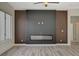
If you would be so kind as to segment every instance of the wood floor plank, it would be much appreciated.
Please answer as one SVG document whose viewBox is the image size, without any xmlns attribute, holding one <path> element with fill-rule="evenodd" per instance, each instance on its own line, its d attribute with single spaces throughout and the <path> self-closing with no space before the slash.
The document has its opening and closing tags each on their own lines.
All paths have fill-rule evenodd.
<svg viewBox="0 0 79 59">
<path fill-rule="evenodd" d="M 77 45 L 67 46 L 61 45 L 59 46 L 16 46 L 6 52 L 1 55 L 2 56 L 79 56 L 79 46 Z"/>
</svg>

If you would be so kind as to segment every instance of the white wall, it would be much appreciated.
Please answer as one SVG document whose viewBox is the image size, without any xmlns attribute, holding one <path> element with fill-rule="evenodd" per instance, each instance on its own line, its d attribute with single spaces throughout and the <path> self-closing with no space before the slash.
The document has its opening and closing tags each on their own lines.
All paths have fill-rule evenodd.
<svg viewBox="0 0 79 59">
<path fill-rule="evenodd" d="M 1 54 L 10 48 L 14 45 L 14 9 L 6 2 L 0 2 L 0 10 L 5 12 L 12 16 L 11 22 L 12 32 L 12 39 L 4 40 L 0 40 L 0 54 Z"/>
<path fill-rule="evenodd" d="M 75 27 L 74 34 L 75 32 L 75 37 L 73 41 L 74 42 L 79 42 L 79 23 L 75 23 Z"/>
</svg>

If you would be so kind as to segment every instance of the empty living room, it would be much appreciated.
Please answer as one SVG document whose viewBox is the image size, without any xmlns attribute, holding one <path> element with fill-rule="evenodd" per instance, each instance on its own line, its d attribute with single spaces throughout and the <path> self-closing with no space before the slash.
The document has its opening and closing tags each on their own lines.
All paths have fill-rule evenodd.
<svg viewBox="0 0 79 59">
<path fill-rule="evenodd" d="M 39 1 L 23 2 L 0 2 L 0 56 L 79 56 L 79 2 L 64 2 L 56 1 L 52 2 L 47 0 L 41 0 L 43 1 Z"/>
</svg>

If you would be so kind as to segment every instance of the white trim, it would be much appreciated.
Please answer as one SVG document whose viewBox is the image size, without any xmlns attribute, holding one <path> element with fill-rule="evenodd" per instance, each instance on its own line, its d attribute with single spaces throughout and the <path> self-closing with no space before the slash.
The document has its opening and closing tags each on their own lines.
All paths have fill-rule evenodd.
<svg viewBox="0 0 79 59">
<path fill-rule="evenodd" d="M 14 44 L 14 46 L 53 46 L 64 45 L 71 45 L 69 44 Z"/>
</svg>

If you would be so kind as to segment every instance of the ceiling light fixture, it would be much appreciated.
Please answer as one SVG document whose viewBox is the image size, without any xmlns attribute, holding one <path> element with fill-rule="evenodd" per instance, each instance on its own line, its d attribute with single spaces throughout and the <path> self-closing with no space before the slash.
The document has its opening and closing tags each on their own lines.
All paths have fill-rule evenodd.
<svg viewBox="0 0 79 59">
<path fill-rule="evenodd" d="M 48 2 L 48 0 L 44 0 L 44 2 L 37 2 L 33 4 L 40 4 L 42 3 L 46 6 L 44 7 L 48 7 L 48 3 L 55 4 L 59 4 L 59 2 Z"/>
<path fill-rule="evenodd" d="M 48 5 L 48 2 L 49 1 L 45 0 L 44 5 L 45 3 L 45 7 L 49 6 Z"/>
</svg>

